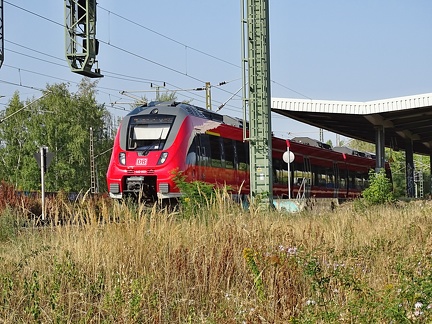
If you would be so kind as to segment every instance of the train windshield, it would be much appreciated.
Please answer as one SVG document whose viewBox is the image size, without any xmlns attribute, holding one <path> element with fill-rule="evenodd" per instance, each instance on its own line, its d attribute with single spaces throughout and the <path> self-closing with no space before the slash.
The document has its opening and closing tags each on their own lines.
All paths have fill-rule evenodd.
<svg viewBox="0 0 432 324">
<path fill-rule="evenodd" d="M 147 152 L 151 150 L 162 150 L 165 144 L 168 135 L 175 118 L 174 116 L 158 115 L 146 115 L 142 116 L 135 116 L 130 119 L 128 131 L 128 150 L 134 150 Z"/>
</svg>

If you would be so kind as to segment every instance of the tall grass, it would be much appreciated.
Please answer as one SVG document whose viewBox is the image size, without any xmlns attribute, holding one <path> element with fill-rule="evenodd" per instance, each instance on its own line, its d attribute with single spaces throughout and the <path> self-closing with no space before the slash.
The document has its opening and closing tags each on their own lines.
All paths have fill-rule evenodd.
<svg viewBox="0 0 432 324">
<path fill-rule="evenodd" d="M 83 200 L 75 204 L 63 203 L 50 207 L 51 226 L 17 227 L 0 242 L 0 321 L 8 323 L 23 322 L 188 323 L 371 323 L 427 323 L 432 321 L 432 204 L 428 201 L 398 205 L 372 207 L 358 210 L 352 205 L 343 205 L 332 212 L 307 212 L 296 214 L 283 214 L 276 211 L 263 211 L 253 206 L 246 210 L 231 202 L 223 191 L 195 209 L 196 217 L 184 217 L 184 211 L 152 208 L 126 203 L 117 204 L 106 201 Z M 3 212 L 12 219 L 18 219 L 21 210 Z"/>
</svg>

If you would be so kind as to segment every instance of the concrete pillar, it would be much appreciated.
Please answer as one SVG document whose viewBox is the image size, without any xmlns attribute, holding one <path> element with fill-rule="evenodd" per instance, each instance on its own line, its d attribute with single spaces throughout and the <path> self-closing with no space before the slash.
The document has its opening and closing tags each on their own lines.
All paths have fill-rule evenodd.
<svg viewBox="0 0 432 324">
<path fill-rule="evenodd" d="M 407 138 L 406 143 L 405 157 L 406 165 L 406 193 L 407 197 L 412 198 L 415 196 L 414 172 L 413 148 L 412 141 L 412 140 Z"/>
<path fill-rule="evenodd" d="M 375 136 L 376 156 L 376 170 L 374 170 L 378 173 L 381 169 L 385 168 L 385 144 L 384 127 L 382 126 L 376 126 L 375 129 Z"/>
</svg>

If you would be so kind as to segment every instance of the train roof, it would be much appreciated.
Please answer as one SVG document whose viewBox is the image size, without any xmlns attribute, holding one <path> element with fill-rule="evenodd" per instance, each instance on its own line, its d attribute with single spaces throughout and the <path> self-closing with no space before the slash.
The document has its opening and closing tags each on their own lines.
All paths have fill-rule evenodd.
<svg viewBox="0 0 432 324">
<path fill-rule="evenodd" d="M 333 147 L 333 150 L 342 153 L 349 154 L 355 156 L 363 157 L 368 158 L 375 159 L 375 154 L 374 154 L 367 152 L 363 152 L 352 149 L 348 147 Z"/>
<path fill-rule="evenodd" d="M 364 152 L 360 151 L 344 146 L 331 147 L 330 145 L 308 137 L 295 137 L 290 140 L 293 142 L 309 146 L 328 150 L 353 156 L 365 158 L 374 159 L 376 158 L 375 154 L 373 154 L 369 152 Z"/>
<path fill-rule="evenodd" d="M 317 147 L 331 150 L 331 146 L 330 145 L 308 137 L 294 137 L 292 140 L 292 141 L 303 144 L 315 147 Z"/>
<path fill-rule="evenodd" d="M 176 107 L 183 110 L 186 114 L 215 121 L 236 127 L 243 128 L 243 120 L 239 118 L 229 116 L 220 114 L 204 108 L 185 103 L 173 101 L 165 102 L 160 102 L 154 101 L 147 104 L 137 107 L 129 113 L 128 112 L 127 116 L 139 114 L 150 107 Z M 248 122 L 247 125 L 248 128 Z"/>
</svg>

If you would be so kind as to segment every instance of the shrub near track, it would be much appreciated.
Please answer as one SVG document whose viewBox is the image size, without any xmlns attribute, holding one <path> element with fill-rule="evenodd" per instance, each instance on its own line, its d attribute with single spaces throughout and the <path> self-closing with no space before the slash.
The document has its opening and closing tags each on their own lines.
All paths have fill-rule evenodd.
<svg viewBox="0 0 432 324">
<path fill-rule="evenodd" d="M 9 207 L 10 208 L 17 209 L 22 208 L 24 212 L 28 215 L 34 214 L 33 215 L 40 214 L 41 210 L 40 202 L 34 197 L 30 197 L 22 194 L 17 193 L 14 187 L 10 184 L 4 181 L 0 181 L 0 212 Z"/>
<path fill-rule="evenodd" d="M 426 323 L 432 321 L 432 206 L 429 201 L 392 206 L 377 206 L 358 211 L 351 205 L 342 205 L 333 212 L 284 214 L 274 211 L 263 211 L 252 204 L 247 211 L 228 200 L 225 192 L 216 191 L 210 203 L 200 206 L 195 217 L 183 217 L 181 209 L 173 212 L 131 204 L 106 204 L 102 201 L 96 209 L 93 202 L 85 200 L 70 208 L 71 217 L 64 227 L 51 225 L 21 230 L 11 239 L 0 243 L 0 321 L 10 323 L 17 322 L 196 323 L 258 322 L 291 323 L 367 323 L 371 322 Z M 13 217 L 20 218 L 19 211 L 12 211 Z"/>
</svg>

